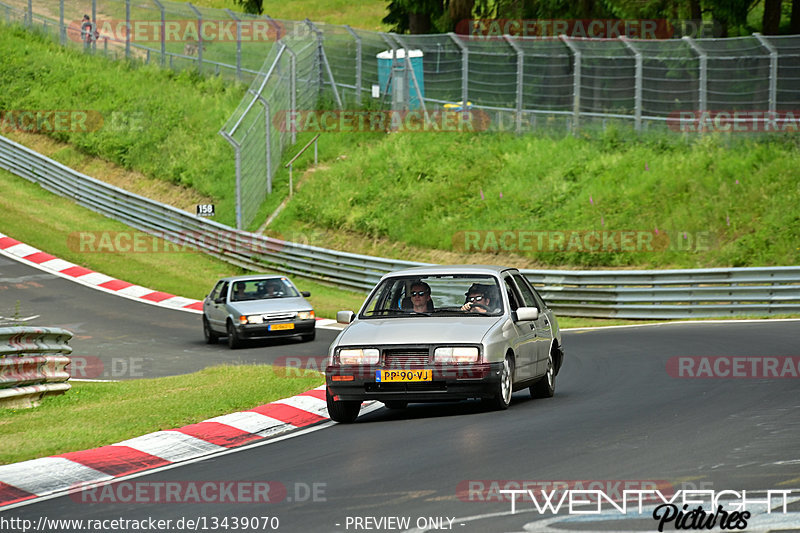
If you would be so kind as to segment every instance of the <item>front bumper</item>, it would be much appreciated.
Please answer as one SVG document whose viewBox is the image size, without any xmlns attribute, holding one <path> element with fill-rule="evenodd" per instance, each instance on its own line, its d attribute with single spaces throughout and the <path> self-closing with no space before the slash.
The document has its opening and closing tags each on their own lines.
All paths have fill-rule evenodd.
<svg viewBox="0 0 800 533">
<path fill-rule="evenodd" d="M 459 365 L 425 365 L 414 369 L 432 369 L 432 380 L 423 382 L 379 382 L 376 378 L 376 370 L 392 370 L 383 366 L 330 366 L 326 368 L 326 386 L 335 400 L 374 400 L 385 401 L 398 400 L 411 402 L 450 401 L 474 398 L 492 398 L 496 393 L 496 387 L 499 382 L 503 362 Z M 348 381 L 334 380 L 334 377 L 349 379 L 351 375 L 353 380 Z"/>
<path fill-rule="evenodd" d="M 236 326 L 237 332 L 240 338 L 245 339 L 261 339 L 277 337 L 282 337 L 307 334 L 315 331 L 316 320 L 312 319 L 305 320 L 283 321 L 276 323 L 250 324 L 240 324 Z M 289 324 L 293 325 L 292 329 L 278 329 L 270 330 L 269 326 L 274 326 L 280 324 Z"/>
</svg>

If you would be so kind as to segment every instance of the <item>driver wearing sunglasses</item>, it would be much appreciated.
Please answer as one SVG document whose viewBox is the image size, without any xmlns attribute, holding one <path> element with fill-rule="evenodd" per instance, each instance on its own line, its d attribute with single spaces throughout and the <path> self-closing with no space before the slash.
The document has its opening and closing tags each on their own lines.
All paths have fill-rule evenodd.
<svg viewBox="0 0 800 533">
<path fill-rule="evenodd" d="M 432 305 L 430 304 L 431 298 L 430 294 L 431 292 L 430 286 L 426 283 L 422 282 L 415 282 L 411 287 L 411 293 L 410 293 L 413 311 L 419 313 L 426 313 L 432 311 Z"/>
</svg>

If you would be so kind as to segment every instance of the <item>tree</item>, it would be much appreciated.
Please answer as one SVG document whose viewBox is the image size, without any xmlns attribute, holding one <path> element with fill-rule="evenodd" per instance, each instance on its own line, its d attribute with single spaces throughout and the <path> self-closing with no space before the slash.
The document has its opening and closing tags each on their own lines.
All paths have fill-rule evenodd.
<svg viewBox="0 0 800 533">
<path fill-rule="evenodd" d="M 782 0 L 764 0 L 764 8 L 762 22 L 762 33 L 766 35 L 777 35 L 779 31 L 782 7 Z"/>
<path fill-rule="evenodd" d="M 259 15 L 263 13 L 263 0 L 234 0 L 235 4 L 242 6 L 244 12 L 252 14 L 259 14 Z"/>
<path fill-rule="evenodd" d="M 444 0 L 392 0 L 388 7 L 388 15 L 381 21 L 391 26 L 392 31 L 399 33 L 425 34 L 434 32 L 435 25 L 442 17 L 444 13 Z M 451 31 L 448 28 L 443 31 Z"/>
</svg>

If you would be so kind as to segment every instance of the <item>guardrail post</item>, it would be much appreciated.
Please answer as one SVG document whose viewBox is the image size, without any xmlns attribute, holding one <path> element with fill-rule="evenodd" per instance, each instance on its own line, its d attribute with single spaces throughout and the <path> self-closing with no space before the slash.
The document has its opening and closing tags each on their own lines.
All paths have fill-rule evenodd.
<svg viewBox="0 0 800 533">
<path fill-rule="evenodd" d="M 582 54 L 580 50 L 567 35 L 563 34 L 559 36 L 574 55 L 574 68 L 573 91 L 574 100 L 573 101 L 573 122 L 572 127 L 573 135 L 577 135 L 580 125 L 581 84 L 581 80 Z"/>
<path fill-rule="evenodd" d="M 362 43 L 361 39 L 355 31 L 348 25 L 344 25 L 344 27 L 354 39 L 356 43 L 355 73 L 356 99 L 356 104 L 361 107 L 362 101 L 362 97 L 361 93 L 362 89 Z"/>
<path fill-rule="evenodd" d="M 229 9 L 225 9 L 225 12 L 235 21 L 236 25 L 236 79 L 241 82 L 241 41 L 242 43 L 241 34 L 241 20 Z"/>
<path fill-rule="evenodd" d="M 166 45 L 165 32 L 166 26 L 165 11 L 164 7 L 159 0 L 153 0 L 153 3 L 156 5 L 160 12 L 160 42 L 161 58 L 160 63 L 163 68 L 166 62 Z"/>
<path fill-rule="evenodd" d="M 769 52 L 770 56 L 770 69 L 768 110 L 771 117 L 775 116 L 777 105 L 777 87 L 778 65 L 779 56 L 776 48 L 760 33 L 755 33 L 753 34 Z"/>
<path fill-rule="evenodd" d="M 462 109 L 466 109 L 468 106 L 468 90 L 469 68 L 469 53 L 468 49 L 461 40 L 457 37 L 455 33 L 450 32 L 448 34 L 452 41 L 454 42 L 461 52 L 462 56 Z"/>
<path fill-rule="evenodd" d="M 634 106 L 635 131 L 640 134 L 642 123 L 642 106 L 643 70 L 643 57 L 640 51 L 627 36 L 622 35 L 618 38 L 625 44 L 625 46 L 634 53 L 635 61 L 635 83 Z"/>
</svg>

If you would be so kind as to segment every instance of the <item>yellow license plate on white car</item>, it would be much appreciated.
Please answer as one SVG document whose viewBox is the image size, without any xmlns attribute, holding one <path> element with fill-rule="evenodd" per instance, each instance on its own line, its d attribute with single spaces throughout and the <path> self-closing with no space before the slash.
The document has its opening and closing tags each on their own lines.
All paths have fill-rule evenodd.
<svg viewBox="0 0 800 533">
<path fill-rule="evenodd" d="M 268 330 L 270 331 L 285 330 L 290 330 L 294 329 L 294 323 L 282 323 L 280 324 L 272 324 L 268 326 Z"/>
<path fill-rule="evenodd" d="M 432 369 L 416 369 L 414 370 L 376 370 L 376 382 L 421 382 L 432 381 Z"/>
</svg>

